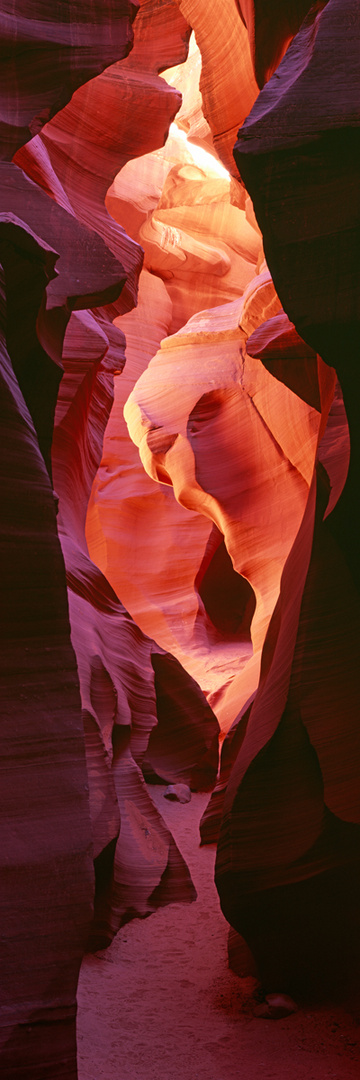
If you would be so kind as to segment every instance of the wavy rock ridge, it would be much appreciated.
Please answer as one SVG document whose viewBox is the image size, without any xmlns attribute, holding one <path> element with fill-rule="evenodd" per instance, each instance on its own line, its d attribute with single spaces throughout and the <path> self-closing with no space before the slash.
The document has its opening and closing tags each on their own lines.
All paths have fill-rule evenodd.
<svg viewBox="0 0 360 1080">
<path fill-rule="evenodd" d="M 146 753 L 146 771 L 208 789 L 213 785 L 217 767 L 217 722 L 196 684 L 174 660 L 142 635 L 88 556 L 84 532 L 87 499 L 100 454 L 103 431 L 112 401 L 112 373 L 124 364 L 124 336 L 113 324 L 114 315 L 134 304 L 142 251 L 106 214 L 97 176 L 89 190 L 90 203 L 79 197 L 79 177 L 71 187 L 71 163 L 81 136 L 73 137 L 90 105 L 79 89 L 79 120 L 69 115 L 76 99 L 62 111 L 63 135 L 54 120 L 17 154 L 17 164 L 2 165 L 1 239 L 4 286 L 3 412 L 5 436 L 2 474 L 4 635 L 3 670 L 6 708 L 2 710 L 7 758 L 19 774 L 19 750 L 25 744 L 24 774 L 15 801 L 11 769 L 5 799 L 3 922 L 7 936 L 1 1038 L 3 1075 L 76 1076 L 75 1001 L 78 968 L 90 934 L 94 944 L 108 942 L 129 913 L 143 915 L 174 899 L 194 900 L 194 889 L 187 869 L 146 790 L 140 766 Z M 5 159 L 60 107 L 57 83 L 52 96 L 49 58 L 59 40 L 66 56 L 61 105 L 75 86 L 130 50 L 135 4 L 90 10 L 61 8 L 64 24 L 54 21 L 54 9 L 41 27 L 24 12 L 20 26 L 4 18 L 4 34 L 14 34 L 14 71 L 12 127 L 4 129 Z M 109 84 L 109 94 L 127 85 L 135 112 L 151 88 L 157 103 L 158 129 L 149 136 L 145 148 L 160 143 L 181 98 L 153 73 L 161 64 L 148 49 L 157 32 L 158 6 L 145 4 L 140 19 L 140 48 L 135 48 L 132 67 Z M 175 5 L 166 5 L 171 23 L 165 53 L 169 63 L 185 57 L 188 30 Z M 36 45 L 41 51 L 36 106 L 52 101 L 36 122 L 20 107 L 36 57 Z M 123 156 L 113 162 L 110 140 L 104 165 L 105 191 Z M 60 536 L 68 581 L 71 642 L 64 568 L 57 532 Z M 93 876 L 91 854 L 95 859 L 95 917 L 92 921 Z M 177 729 L 185 723 L 188 740 L 183 748 Z M 86 158 L 82 152 L 81 185 L 86 189 Z M 159 719 L 160 739 L 148 740 Z M 18 950 L 7 946 L 18 939 L 20 921 L 22 935 Z M 18 53 L 29 57 L 29 69 L 17 59 Z M 52 981 L 45 975 L 50 964 L 57 972 Z M 22 840 L 14 843 L 14 819 Z M 88 151 L 100 143 L 102 127 Z"/>
</svg>

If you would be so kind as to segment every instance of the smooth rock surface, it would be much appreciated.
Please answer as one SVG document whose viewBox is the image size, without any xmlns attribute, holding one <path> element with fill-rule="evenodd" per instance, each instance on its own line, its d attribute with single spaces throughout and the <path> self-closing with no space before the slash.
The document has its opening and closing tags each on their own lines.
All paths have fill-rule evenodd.
<svg viewBox="0 0 360 1080">
<path fill-rule="evenodd" d="M 10 274 L 2 273 L 1 332 L 1 608 L 2 762 L 1 857 L 1 958 L 2 980 L 0 1035 L 1 1072 L 4 1078 L 34 1074 L 42 1080 L 48 1077 L 77 1077 L 75 1031 L 77 978 L 92 918 L 93 877 L 87 779 L 77 671 L 70 635 L 64 566 L 56 528 L 56 509 L 51 484 L 40 449 L 34 424 L 15 375 L 5 340 L 5 325 L 10 345 L 16 341 L 16 300 L 11 285 L 11 268 L 15 266 L 27 299 L 22 360 L 53 363 L 44 355 L 35 333 L 36 317 L 55 255 L 21 222 L 1 221 L 1 256 Z"/>
</svg>

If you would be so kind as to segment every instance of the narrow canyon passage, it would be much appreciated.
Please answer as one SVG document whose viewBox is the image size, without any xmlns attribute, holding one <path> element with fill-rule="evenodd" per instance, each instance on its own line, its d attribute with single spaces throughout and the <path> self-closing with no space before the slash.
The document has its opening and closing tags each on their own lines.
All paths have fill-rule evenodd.
<svg viewBox="0 0 360 1080">
<path fill-rule="evenodd" d="M 291 1080 L 358 1080 L 360 1064 L 360 999 L 341 1005 L 301 1007 L 295 1015 L 278 1021 L 258 1019 L 253 1015 L 255 982 L 252 978 L 240 979 L 227 967 L 227 924 L 221 912 L 213 878 L 215 847 L 198 847 L 198 826 L 208 798 L 207 794 L 194 794 L 187 806 L 167 801 L 163 796 L 166 787 L 158 785 L 149 789 L 189 866 L 198 894 L 198 900 L 190 905 L 174 904 L 160 910 L 145 920 L 135 919 L 119 932 L 109 949 L 84 958 L 78 993 L 78 1038 L 79 1080 Z"/>
<path fill-rule="evenodd" d="M 360 533 L 356 514 L 360 490 L 360 348 L 359 202 L 360 0 L 6 0 L 0 7 L 3 104 L 0 119 L 0 621 L 1 824 L 0 837 L 0 1079 L 14 1080 L 360 1080 Z M 239 976 L 228 965 L 229 940 L 251 949 L 260 979 Z M 190 803 L 168 803 L 163 782 L 192 791 Z"/>
</svg>

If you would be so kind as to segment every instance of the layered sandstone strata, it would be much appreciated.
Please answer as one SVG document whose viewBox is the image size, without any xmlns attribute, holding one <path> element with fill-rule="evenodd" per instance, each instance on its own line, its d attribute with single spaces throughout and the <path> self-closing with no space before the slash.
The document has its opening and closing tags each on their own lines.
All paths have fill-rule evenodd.
<svg viewBox="0 0 360 1080">
<path fill-rule="evenodd" d="M 204 840 L 220 837 L 216 876 L 224 910 L 232 925 L 247 937 L 267 987 L 283 990 L 313 948 L 324 965 L 328 938 L 340 916 L 345 932 L 335 942 L 347 960 L 356 943 L 358 811 L 358 537 L 353 528 L 353 509 L 358 497 L 358 280 L 356 179 L 358 6 L 351 0 L 317 3 L 299 30 L 308 5 L 227 0 L 220 7 L 201 0 L 144 0 L 140 3 L 48 5 L 14 5 L 1 23 L 8 50 L 2 157 L 17 160 L 2 167 L 1 244 L 7 311 L 2 350 L 3 411 L 7 442 L 3 446 L 5 731 L 11 771 L 6 793 L 4 922 L 11 943 L 22 926 L 21 957 L 13 949 L 4 980 L 12 1005 L 3 1029 L 3 1075 L 23 1075 L 31 1062 L 37 1077 L 76 1076 L 73 1016 L 77 974 L 90 923 L 92 890 L 87 783 L 88 775 L 96 874 L 96 916 L 92 944 L 106 943 L 131 913 L 145 915 L 162 903 L 195 896 L 188 872 L 144 785 L 143 774 L 208 789 L 215 781 L 217 722 L 187 670 L 200 681 L 229 735 L 225 742 L 221 775 L 202 827 Z M 347 484 L 348 434 L 335 367 L 340 377 L 351 428 L 352 456 Z M 65 556 L 75 666 L 57 526 Z M 122 410 L 127 398 L 126 416 L 147 474 L 126 434 Z M 184 71 L 191 26 L 203 58 L 194 46 Z M 86 732 L 87 776 L 80 720 L 80 699 Z M 102 450 L 115 373 L 115 402 Z M 264 262 L 259 224 L 276 290 Z M 48 963 L 56 965 L 57 979 L 49 986 Z M 13 764 L 21 781 L 15 805 Z M 231 148 L 242 124 L 234 160 Z"/>
<path fill-rule="evenodd" d="M 144 474 L 134 446 L 130 442 L 122 410 L 133 386 L 156 352 L 162 339 L 179 350 L 185 341 L 180 328 L 203 308 L 202 327 L 206 333 L 207 309 L 233 301 L 231 336 L 236 325 L 239 293 L 249 294 L 247 332 L 258 325 L 265 312 L 273 313 L 280 307 L 269 275 L 263 267 L 261 237 L 248 200 L 244 209 L 236 204 L 233 181 L 217 159 L 199 103 L 199 52 L 192 42 L 187 68 L 186 94 L 164 148 L 125 165 L 110 188 L 105 202 L 118 224 L 125 226 L 144 249 L 144 264 L 139 283 L 139 306 L 115 322 L 126 333 L 126 365 L 123 374 L 115 379 L 115 402 L 105 435 L 103 457 L 93 487 L 87 514 L 86 535 L 91 554 L 142 629 L 178 658 L 210 695 L 221 691 L 251 652 L 249 625 L 241 626 L 241 614 L 214 615 L 212 599 L 214 575 L 207 568 L 219 546 L 217 561 L 221 561 L 220 591 L 231 590 L 235 582 L 230 560 L 217 529 L 210 538 L 211 524 L 195 509 L 180 509 L 172 494 Z M 163 73 L 173 87 L 184 86 L 182 67 Z M 241 611 L 252 597 L 238 597 Z M 185 378 L 194 378 L 187 363 Z M 226 333 L 224 329 L 222 348 L 226 348 Z M 205 606 L 211 606 L 214 622 Z M 168 352 L 169 372 L 173 361 Z M 206 372 L 202 384 L 207 388 Z"/>
<path fill-rule="evenodd" d="M 344 478 L 335 498 L 333 468 L 338 472 L 340 442 L 335 441 L 333 463 L 327 454 L 323 471 L 318 464 L 316 490 L 284 573 L 276 617 L 270 625 L 260 685 L 228 785 L 219 844 L 217 878 L 223 906 L 232 924 L 243 931 L 258 957 L 264 981 L 288 984 L 302 974 L 325 969 L 325 979 L 334 980 L 336 967 L 343 967 L 342 977 L 357 964 L 359 952 L 358 772 L 359 754 L 357 723 L 359 692 L 356 656 L 359 644 L 359 536 L 353 516 L 359 489 L 358 409 L 359 281 L 357 258 L 359 231 L 357 195 L 358 184 L 359 6 L 332 1 L 314 5 L 288 49 L 274 77 L 265 86 L 239 134 L 234 158 L 253 199 L 256 215 L 263 232 L 265 251 L 281 301 L 301 336 L 339 375 L 350 428 L 351 460 L 345 487 Z M 328 961 L 335 919 L 338 926 L 330 971 Z M 324 425 L 326 410 L 323 389 L 324 368 L 320 381 L 320 402 Z M 294 585 L 309 566 L 297 604 Z M 273 927 L 273 944 L 260 927 L 267 922 Z M 286 794 L 287 776 L 293 778 L 292 791 Z M 328 427 L 327 444 L 330 449 L 332 429 Z M 265 731 L 272 714 L 275 724 Z M 281 12 L 276 29 L 281 34 Z"/>
<path fill-rule="evenodd" d="M 70 155 L 81 140 L 77 113 L 66 114 L 60 151 L 49 154 L 46 136 L 37 135 L 18 155 L 16 164 L 2 165 L 1 243 L 4 272 L 3 409 L 4 432 L 2 481 L 4 637 L 3 658 L 5 742 L 9 783 L 5 791 L 3 923 L 7 940 L 3 973 L 6 996 L 2 1034 L 2 1070 L 4 1075 L 76 1076 L 75 999 L 78 971 L 90 930 L 93 890 L 92 853 L 96 859 L 98 933 L 108 940 L 129 912 L 143 914 L 172 899 L 194 899 L 194 890 L 184 863 L 145 790 L 140 766 L 147 750 L 147 770 L 198 786 L 212 786 L 217 766 L 217 722 L 192 680 L 177 666 L 173 678 L 173 727 L 168 726 L 170 658 L 143 637 L 88 557 L 83 532 L 88 492 L 96 466 L 111 395 L 112 370 L 120 370 L 124 360 L 124 337 L 112 323 L 113 316 L 134 302 L 142 251 L 102 211 L 101 181 L 87 202 L 85 172 L 71 184 Z M 11 61 L 15 82 L 3 131 L 6 158 L 68 100 L 74 87 L 129 51 L 136 5 L 92 5 L 52 11 L 43 22 L 37 22 L 32 9 L 4 17 L 4 34 L 13 41 Z M 144 97 L 153 81 L 158 125 L 146 147 L 159 143 L 181 99 L 155 75 L 157 60 L 148 51 L 160 5 L 143 5 L 143 34 L 135 58 L 129 102 Z M 171 32 L 165 51 L 169 64 L 185 55 L 188 30 L 175 5 L 167 4 Z M 179 699 L 186 698 L 187 748 L 179 746 Z M 64 567 L 56 526 L 60 527 L 70 589 L 71 643 Z M 157 719 L 156 694 L 164 740 L 151 746 L 150 732 Z M 50 457 L 55 406 L 64 363 L 66 371 L 57 410 L 53 462 Z M 115 172 L 110 147 L 104 166 L 105 191 Z M 101 123 L 88 150 L 92 158 L 102 136 Z M 36 60 L 37 92 L 27 99 Z M 119 804 L 123 817 L 122 839 L 115 851 L 119 828 Z M 150 73 L 146 79 L 141 58 L 150 55 Z M 83 719 L 87 735 L 87 768 L 85 764 Z M 122 307 L 112 308 L 123 290 Z M 53 120 L 50 135 L 61 130 Z M 57 975 L 48 979 L 49 964 Z M 90 305 L 97 311 L 78 311 Z"/>
<path fill-rule="evenodd" d="M 103 574 L 89 559 L 84 531 L 87 504 L 95 469 L 101 455 L 103 432 L 112 402 L 113 365 L 118 371 L 124 357 L 116 356 L 91 312 L 74 314 L 67 332 L 63 354 L 65 372 L 58 396 L 53 445 L 54 482 L 59 500 L 58 528 L 66 567 L 72 640 L 78 664 L 88 772 L 93 845 L 96 873 L 96 908 L 90 946 L 107 945 L 118 928 L 133 915 L 144 916 L 176 896 L 184 901 L 194 899 L 195 894 L 187 868 L 146 789 L 142 773 L 175 782 L 180 780 L 195 788 L 211 789 L 217 770 L 217 722 L 198 687 L 177 662 L 143 634 L 126 611 Z"/>
<path fill-rule="evenodd" d="M 250 189 L 278 293 L 301 338 L 277 314 L 247 341 L 241 337 L 241 314 L 224 328 L 225 366 L 215 325 L 222 309 L 202 312 L 172 338 L 166 340 L 135 388 L 125 409 L 128 423 L 150 477 L 173 486 L 178 502 L 211 518 L 224 536 L 234 569 L 252 582 L 257 603 L 251 626 L 255 655 L 259 624 L 262 653 L 259 691 L 253 700 L 239 696 L 240 716 L 232 747 L 236 755 L 225 793 L 217 866 L 217 880 L 225 914 L 245 934 L 256 955 L 264 982 L 287 984 L 300 979 L 299 964 L 311 978 L 312 949 L 324 971 L 336 904 L 342 911 L 335 964 L 357 952 L 359 931 L 355 910 L 358 893 L 358 737 L 356 727 L 359 691 L 355 656 L 358 649 L 358 538 L 350 520 L 358 492 L 357 369 L 352 359 L 358 335 L 358 273 L 354 263 L 358 224 L 354 197 L 357 154 L 356 103 L 346 92 L 341 63 L 334 60 L 340 34 L 355 28 L 349 51 L 350 70 L 356 62 L 358 12 L 351 3 L 345 10 L 334 0 L 315 6 L 290 45 L 304 13 L 300 6 L 276 13 L 268 57 L 261 56 L 261 5 L 244 5 L 243 16 L 253 28 L 253 62 L 264 66 L 260 84 L 282 52 L 286 52 L 277 74 L 265 87 L 240 131 L 235 157 L 241 175 Z M 290 496 L 266 444 L 266 426 L 256 438 L 256 422 L 265 420 L 278 451 L 299 471 L 307 486 Z M 299 411 L 297 424 L 276 403 L 276 389 L 268 393 L 256 380 L 256 356 L 281 385 L 288 387 Z M 233 382 L 258 410 L 247 437 Z M 336 386 L 335 366 L 341 379 L 351 430 L 352 457 L 347 482 L 348 442 L 341 402 Z M 314 418 L 311 438 L 301 436 L 299 418 L 305 404 Z M 255 492 L 260 525 L 271 524 L 271 537 L 262 537 L 250 496 Z M 299 456 L 296 463 L 286 442 L 290 431 Z M 197 359 L 186 368 L 187 345 Z M 323 202 L 324 173 L 331 197 Z M 201 392 L 195 364 L 205 373 Z M 246 352 L 243 370 L 239 358 L 239 343 Z M 263 627 L 264 597 L 270 602 Z M 258 552 L 252 534 L 264 545 Z M 342 893 L 343 876 L 350 888 Z"/>
</svg>

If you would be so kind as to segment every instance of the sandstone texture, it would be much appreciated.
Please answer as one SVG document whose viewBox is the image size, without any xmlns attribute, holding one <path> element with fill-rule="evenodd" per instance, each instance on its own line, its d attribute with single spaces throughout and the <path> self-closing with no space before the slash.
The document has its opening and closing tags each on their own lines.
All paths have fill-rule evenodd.
<svg viewBox="0 0 360 1080">
<path fill-rule="evenodd" d="M 357 369 L 353 359 L 358 333 L 358 274 L 354 267 L 358 225 L 354 188 L 357 136 L 357 95 L 347 97 L 339 63 L 334 79 L 329 75 L 344 9 L 332 2 L 314 7 L 296 36 L 304 11 L 294 10 L 289 21 L 280 10 L 270 50 L 273 64 L 285 53 L 278 71 L 265 86 L 239 132 L 234 158 L 252 197 L 276 291 L 288 315 L 275 306 L 263 316 L 248 299 L 258 297 L 254 274 L 240 303 L 204 309 L 166 340 L 136 385 L 125 407 L 125 418 L 150 478 L 172 486 L 179 503 L 210 518 L 223 538 L 234 570 L 251 585 L 256 602 L 250 616 L 253 657 L 212 700 L 226 729 L 233 720 L 219 781 L 202 825 L 203 839 L 219 839 L 216 875 L 223 909 L 230 922 L 249 941 L 267 989 L 314 980 L 314 964 L 327 980 L 326 953 L 337 906 L 340 914 L 336 962 L 348 969 L 352 952 L 358 954 L 359 931 L 355 899 L 358 895 L 358 682 L 355 657 L 359 646 L 358 539 L 349 515 L 359 487 L 356 421 Z M 243 15 L 251 28 L 252 54 L 259 85 L 271 74 L 271 67 L 259 76 L 260 39 L 253 28 L 261 25 L 260 11 L 249 7 Z M 355 64 L 358 16 L 349 4 L 346 26 L 355 25 L 348 61 Z M 349 470 L 349 440 L 335 369 L 339 375 L 349 419 L 352 451 Z M 324 173 L 333 193 L 321 211 Z M 205 572 L 220 548 L 213 535 Z M 212 591 L 211 610 L 217 628 L 221 617 Z M 202 571 L 197 571 L 196 586 L 201 595 Z M 336 187 L 342 210 L 334 213 Z M 276 382 L 267 386 L 265 368 Z M 243 593 L 243 617 L 250 596 Z M 345 185 L 349 195 L 344 203 L 340 194 Z M 310 190 L 306 186 L 305 172 L 311 173 Z"/>
<path fill-rule="evenodd" d="M 106 1 L 100 4 L 97 0 L 68 0 L 64 3 L 35 3 L 30 0 L 16 0 L 2 6 L 0 29 L 1 51 L 3 60 L 1 77 L 2 97 L 1 137 L 2 149 L 1 157 L 10 160 L 17 148 L 40 131 L 46 122 L 66 104 L 75 89 L 129 51 L 133 42 L 132 23 L 138 7 L 136 0 Z"/>
<path fill-rule="evenodd" d="M 297 997 L 355 983 L 360 960 L 359 791 L 359 535 L 355 517 L 360 481 L 359 398 L 359 6 L 355 1 L 257 0 L 152 0 L 41 4 L 31 1 L 6 5 L 0 16 L 0 39 L 3 43 L 0 188 L 0 314 L 2 697 L 4 773 L 1 858 L 3 999 L 0 1017 L 0 1062 L 4 1079 L 76 1080 L 75 995 L 84 951 L 105 949 L 125 923 L 197 897 L 191 872 L 162 814 L 156 783 L 179 814 L 190 813 L 192 791 L 210 793 L 200 824 L 201 844 L 217 843 L 216 882 L 224 915 L 230 925 L 229 956 L 263 984 L 259 1020 L 291 1017 Z"/>
<path fill-rule="evenodd" d="M 42 372 L 50 385 L 58 382 L 51 359 L 44 353 L 36 333 L 36 318 L 47 280 L 53 276 L 55 256 L 16 215 L 1 216 L 2 277 L 1 386 L 2 447 L 1 454 L 1 595 L 2 773 L 1 919 L 2 927 L 1 1063 L 3 1076 L 25 1075 L 34 1062 L 37 1076 L 76 1076 L 75 1001 L 78 974 L 90 927 L 93 880 L 87 777 L 76 664 L 70 638 L 64 567 L 56 527 L 56 511 L 53 493 L 34 424 L 39 399 L 31 386 L 30 412 L 25 397 L 30 373 Z M 11 287 L 14 271 L 26 294 L 21 355 L 18 351 L 17 296 Z"/>
<path fill-rule="evenodd" d="M 35 136 L 14 162 L 1 165 L 1 258 L 3 269 L 3 466 L 2 471 L 3 601 L 3 710 L 8 783 L 3 802 L 3 920 L 6 945 L 1 1039 L 3 1075 L 76 1076 L 75 999 L 79 966 L 87 944 L 104 944 L 130 915 L 144 915 L 173 899 L 192 900 L 196 894 L 184 862 L 145 789 L 141 765 L 147 750 L 149 772 L 211 789 L 217 770 L 217 722 L 198 687 L 176 662 L 169 687 L 171 658 L 140 632 L 88 555 L 84 534 L 87 499 L 101 450 L 102 437 L 112 400 L 112 374 L 124 365 L 124 335 L 112 324 L 113 316 L 135 302 L 142 250 L 108 218 L 95 177 L 90 204 L 79 198 L 78 177 L 72 189 L 64 150 L 56 157 L 49 123 L 43 138 L 37 133 L 80 83 L 129 51 L 136 5 L 97 10 L 93 3 L 90 10 L 65 8 L 64 28 L 51 16 L 39 30 L 30 10 L 14 33 L 14 71 L 12 127 L 3 131 L 7 158 L 31 135 Z M 161 141 L 181 98 L 153 73 L 163 60 L 149 53 L 149 41 L 155 38 L 153 5 L 144 5 L 145 33 L 133 66 L 143 71 L 141 56 L 146 55 L 150 74 L 128 76 L 142 102 L 152 80 L 161 106 L 158 131 L 150 133 L 150 147 Z M 170 63 L 185 57 L 188 30 L 175 5 L 166 5 L 172 22 L 165 52 Z M 30 105 L 23 124 L 19 102 L 36 64 L 35 44 L 39 50 L 39 100 L 47 108 L 34 126 Z M 61 96 L 51 88 L 55 70 L 48 65 L 57 40 L 64 44 L 64 84 Z M 68 140 L 68 162 L 73 161 L 76 120 L 69 121 L 63 109 Z M 157 694 L 163 741 L 149 745 L 150 732 L 157 720 Z M 105 169 L 107 187 L 122 158 L 113 162 L 110 142 Z M 183 751 L 179 741 L 179 697 L 188 737 Z M 92 858 L 95 862 L 95 922 L 92 918 L 94 878 Z M 26 55 L 25 38 L 29 48 L 29 69 L 18 57 Z M 8 36 L 14 25 L 10 15 L 3 30 Z M 124 290 L 123 308 L 112 308 Z M 172 732 L 167 717 L 173 696 Z M 86 162 L 81 152 L 83 179 Z"/>
</svg>

